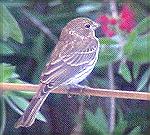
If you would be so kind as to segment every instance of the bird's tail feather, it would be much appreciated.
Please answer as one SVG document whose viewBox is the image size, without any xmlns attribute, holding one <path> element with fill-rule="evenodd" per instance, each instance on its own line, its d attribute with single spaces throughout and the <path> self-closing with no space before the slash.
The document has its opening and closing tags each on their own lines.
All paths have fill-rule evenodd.
<svg viewBox="0 0 150 135">
<path fill-rule="evenodd" d="M 24 113 L 15 124 L 15 128 L 23 127 L 27 127 L 31 126 L 34 122 L 36 117 L 37 112 L 40 110 L 40 106 L 41 107 L 43 103 L 46 99 L 49 94 L 49 92 L 46 93 L 41 96 L 35 95 L 32 99 L 29 106 Z M 40 88 L 41 90 L 41 87 Z"/>
</svg>

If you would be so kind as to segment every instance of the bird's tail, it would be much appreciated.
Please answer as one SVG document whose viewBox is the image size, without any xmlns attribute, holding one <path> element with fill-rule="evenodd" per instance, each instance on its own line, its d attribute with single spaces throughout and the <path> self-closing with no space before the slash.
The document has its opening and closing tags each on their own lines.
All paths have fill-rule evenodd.
<svg viewBox="0 0 150 135">
<path fill-rule="evenodd" d="M 15 124 L 15 128 L 23 127 L 27 127 L 31 126 L 34 122 L 36 117 L 37 112 L 39 111 L 41 106 L 42 106 L 43 103 L 46 99 L 49 93 L 49 92 L 46 93 L 40 96 L 37 94 L 33 97 L 28 107 L 24 113 Z M 38 91 L 42 91 L 40 90 L 44 89 L 45 86 L 41 85 L 39 89 L 41 89 Z"/>
</svg>

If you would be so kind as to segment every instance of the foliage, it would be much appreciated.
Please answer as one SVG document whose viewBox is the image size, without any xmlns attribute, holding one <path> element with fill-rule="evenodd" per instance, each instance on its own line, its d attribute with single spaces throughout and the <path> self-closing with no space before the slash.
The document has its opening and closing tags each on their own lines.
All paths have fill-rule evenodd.
<svg viewBox="0 0 150 135">
<path fill-rule="evenodd" d="M 5 6 L 2 4 L 0 7 L 0 21 L 1 19 L 0 26 L 0 37 L 4 40 L 6 40 L 10 37 L 17 41 L 21 43 L 23 42 L 23 36 L 21 31 L 17 22 Z"/>
<path fill-rule="evenodd" d="M 123 54 L 120 54 L 122 50 L 117 48 L 121 48 L 120 43 L 120 42 L 114 39 L 102 38 L 99 41 L 101 45 L 102 45 L 100 54 L 99 55 L 99 59 L 97 65 L 99 67 L 104 66 L 108 66 L 108 64 L 113 63 L 117 61 L 122 59 L 121 55 L 126 58 L 130 61 L 133 62 L 139 66 L 140 64 L 149 63 L 150 57 L 149 49 L 150 45 L 149 41 L 150 39 L 150 35 L 148 34 L 144 35 L 140 35 L 140 34 L 146 32 L 146 29 L 148 26 L 150 18 L 148 17 L 147 17 L 138 24 L 135 28 L 128 36 L 126 43 L 123 48 Z M 126 63 L 121 63 L 119 67 L 118 73 L 128 82 L 131 82 L 132 80 L 131 74 Z M 145 77 L 149 78 L 149 74 Z M 147 79 L 146 83 L 148 81 Z"/>
<path fill-rule="evenodd" d="M 6 91 L 5 93 L 4 91 L 2 96 L 0 96 L 0 102 L 1 106 L 0 107 L 1 107 L 0 112 L 1 116 L 0 114 L 1 120 L 0 131 L 1 135 L 5 127 L 6 120 L 7 114 L 6 116 L 5 102 L 3 101 L 6 101 L 13 110 L 19 114 L 21 115 L 24 113 L 21 111 L 25 111 L 26 107 L 29 105 L 29 101 L 26 100 L 25 97 L 33 96 L 34 93 L 32 92 L 28 92 L 28 93 L 23 91 L 17 92 L 10 91 Z M 2 63 L 4 64 L 0 64 L 1 73 L 0 74 L 0 82 L 21 83 L 26 83 L 20 80 L 19 79 L 19 75 L 15 73 L 15 66 L 10 66 L 12 65 L 8 64 Z M 37 119 L 41 120 L 42 121 L 46 122 L 46 120 L 44 116 L 40 113 L 37 114 Z M 20 95 L 22 96 L 19 96 Z"/>
<path fill-rule="evenodd" d="M 103 110 L 99 108 L 98 107 L 94 115 L 91 111 L 87 110 L 86 109 L 85 116 L 85 120 L 86 118 L 84 125 L 84 127 L 86 135 L 110 135 L 108 128 L 108 124 L 107 119 L 103 111 L 101 111 Z M 113 135 L 121 135 L 125 133 L 125 128 L 126 130 L 128 126 L 128 122 L 125 119 L 123 113 L 119 110 L 118 112 L 117 123 L 115 128 L 114 131 Z M 139 135 L 141 134 L 141 130 L 139 126 L 138 126 L 136 127 L 135 127 L 131 130 L 129 131 L 127 135 Z"/>
</svg>

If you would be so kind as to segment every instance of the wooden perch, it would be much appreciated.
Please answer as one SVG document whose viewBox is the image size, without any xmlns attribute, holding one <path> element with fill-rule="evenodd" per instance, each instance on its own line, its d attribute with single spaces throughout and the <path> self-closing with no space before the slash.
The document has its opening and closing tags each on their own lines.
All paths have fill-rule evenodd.
<svg viewBox="0 0 150 135">
<path fill-rule="evenodd" d="M 81 92 L 77 91 L 71 91 L 70 94 L 78 95 L 91 96 L 108 97 L 118 98 L 127 99 L 131 99 L 146 100 L 150 100 L 150 93 L 146 92 L 127 91 L 119 90 L 102 89 L 96 88 L 89 88 L 89 87 L 85 89 Z M 0 90 L 5 91 L 35 91 L 37 90 L 39 85 L 27 84 L 22 84 L 6 83 L 0 83 Z M 67 90 L 66 92 L 65 88 L 58 88 L 51 92 L 52 93 L 63 94 L 67 94 Z"/>
</svg>

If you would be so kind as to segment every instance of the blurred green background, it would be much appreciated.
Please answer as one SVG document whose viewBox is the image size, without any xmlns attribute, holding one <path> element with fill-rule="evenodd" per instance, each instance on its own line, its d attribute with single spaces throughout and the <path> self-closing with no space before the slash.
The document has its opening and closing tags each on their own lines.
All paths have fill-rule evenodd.
<svg viewBox="0 0 150 135">
<path fill-rule="evenodd" d="M 132 90 L 150 92 L 150 86 L 150 20 L 149 16 L 150 12 L 150 2 L 147 0 L 135 0 L 131 1 L 115 0 L 106 1 L 94 0 L 53 0 L 43 0 L 45 1 L 35 0 L 28 1 L 22 0 L 1 0 L 0 3 L 0 82 L 25 83 L 38 84 L 41 73 L 49 57 L 59 38 L 62 28 L 71 20 L 77 17 L 87 17 L 93 20 L 97 20 L 100 16 L 104 15 L 110 18 L 114 17 L 112 7 L 114 5 L 116 9 L 117 18 L 115 18 L 118 22 L 122 19 L 120 14 L 124 5 L 128 5 L 134 13 L 134 17 L 135 25 L 131 32 L 122 31 L 117 25 L 109 27 L 115 31 L 115 35 L 110 37 L 110 36 L 105 35 L 104 31 L 100 30 L 96 32 L 96 35 L 99 39 L 101 49 L 99 55 L 99 59 L 93 71 L 82 83 L 91 87 L 117 89 L 130 91 Z M 14 91 L 0 92 L 0 135 L 53 135 L 137 135 L 150 135 L 150 102 L 146 101 L 136 100 L 114 99 L 99 97 L 92 97 L 72 96 L 69 99 L 67 95 L 50 94 L 37 116 L 37 119 L 34 125 L 28 128 L 23 128 L 15 129 L 14 124 L 26 108 L 35 92 L 28 92 L 22 91 L 18 92 Z M 129 24 L 133 22 L 128 22 Z"/>
</svg>

